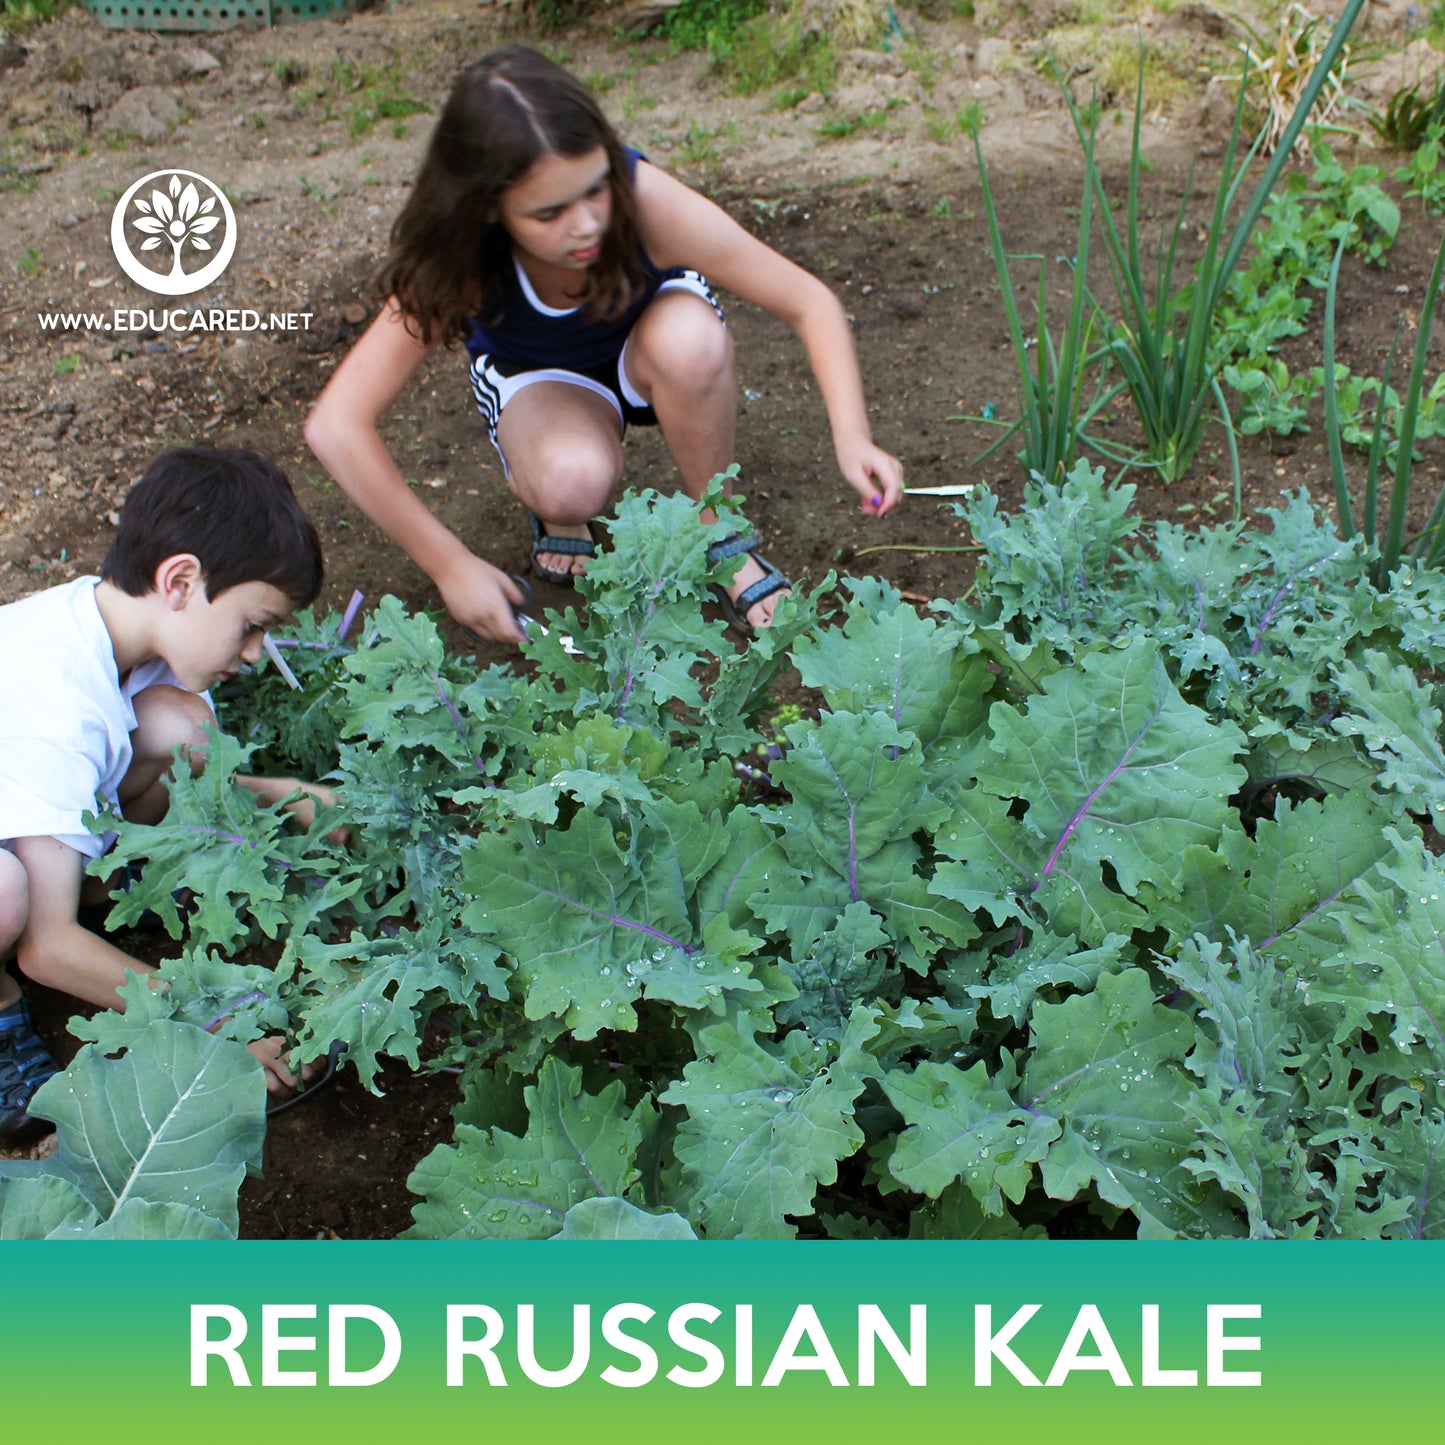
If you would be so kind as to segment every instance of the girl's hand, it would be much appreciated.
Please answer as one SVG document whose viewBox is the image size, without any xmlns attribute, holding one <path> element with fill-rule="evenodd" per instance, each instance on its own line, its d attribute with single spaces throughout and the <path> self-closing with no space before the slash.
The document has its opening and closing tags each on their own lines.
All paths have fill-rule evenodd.
<svg viewBox="0 0 1445 1445">
<path fill-rule="evenodd" d="M 524 602 L 523 594 L 510 577 L 491 564 L 468 553 L 464 563 L 444 577 L 434 577 L 450 616 L 480 639 L 521 644 L 523 635 L 516 621 L 515 609 Z"/>
<path fill-rule="evenodd" d="M 838 447 L 838 461 L 844 475 L 862 498 L 860 509 L 865 516 L 880 517 L 887 514 L 903 495 L 902 465 L 896 458 L 869 441 Z"/>
</svg>

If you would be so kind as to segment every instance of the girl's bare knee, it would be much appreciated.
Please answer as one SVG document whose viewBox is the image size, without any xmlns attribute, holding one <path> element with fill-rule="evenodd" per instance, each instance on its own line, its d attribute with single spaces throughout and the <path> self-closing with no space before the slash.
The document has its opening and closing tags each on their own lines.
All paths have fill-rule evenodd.
<svg viewBox="0 0 1445 1445">
<path fill-rule="evenodd" d="M 640 380 L 654 393 L 659 389 L 702 395 L 732 381 L 734 361 L 731 334 L 705 301 L 680 293 L 665 310 L 661 309 L 667 295 L 654 302 L 657 312 L 645 315 L 632 336 L 629 358 Z"/>
<path fill-rule="evenodd" d="M 7 850 L 0 848 L 0 961 L 8 956 L 24 930 L 28 917 L 28 877 L 20 860 Z"/>
<path fill-rule="evenodd" d="M 562 524 L 582 524 L 605 510 L 622 471 L 621 445 L 610 448 L 579 443 L 566 435 L 540 440 L 524 472 L 514 469 L 511 481 L 512 489 L 522 502 L 550 522 Z"/>
</svg>

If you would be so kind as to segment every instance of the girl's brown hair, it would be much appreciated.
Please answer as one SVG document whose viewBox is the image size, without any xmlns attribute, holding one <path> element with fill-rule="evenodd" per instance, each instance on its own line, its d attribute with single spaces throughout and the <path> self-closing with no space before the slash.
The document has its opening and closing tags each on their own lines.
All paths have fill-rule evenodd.
<svg viewBox="0 0 1445 1445">
<path fill-rule="evenodd" d="M 623 147 L 590 93 L 569 73 L 531 48 L 512 44 L 487 55 L 466 70 L 454 86 L 432 136 L 410 196 L 392 228 L 390 253 L 377 274 L 379 289 L 396 300 L 425 343 L 451 343 L 465 334 L 471 317 L 495 314 L 512 267 L 510 239 L 500 220 L 500 197 L 545 154 L 576 157 L 601 147 L 611 164 L 612 216 L 597 261 L 587 269 L 581 301 L 591 317 L 612 320 L 624 313 L 644 287 L 636 200 Z"/>
</svg>

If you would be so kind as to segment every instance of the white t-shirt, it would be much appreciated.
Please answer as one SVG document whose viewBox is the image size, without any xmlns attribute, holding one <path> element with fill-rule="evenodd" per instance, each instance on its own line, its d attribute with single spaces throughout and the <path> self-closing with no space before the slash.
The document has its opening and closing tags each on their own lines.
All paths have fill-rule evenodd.
<svg viewBox="0 0 1445 1445">
<path fill-rule="evenodd" d="M 106 840 L 87 831 L 81 815 L 96 808 L 97 793 L 115 803 L 118 787 L 133 760 L 130 734 L 137 725 L 132 698 L 156 683 L 180 684 L 168 665 L 159 658 L 137 666 L 121 684 L 112 643 L 96 602 L 97 577 L 87 576 L 0 607 L 0 808 L 0 847 L 18 838 L 50 836 L 92 859 L 104 851 Z"/>
</svg>

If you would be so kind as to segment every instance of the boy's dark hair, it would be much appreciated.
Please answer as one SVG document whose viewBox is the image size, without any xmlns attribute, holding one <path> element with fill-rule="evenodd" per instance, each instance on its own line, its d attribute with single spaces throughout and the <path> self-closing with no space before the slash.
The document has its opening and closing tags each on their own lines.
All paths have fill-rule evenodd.
<svg viewBox="0 0 1445 1445">
<path fill-rule="evenodd" d="M 500 219 L 500 197 L 545 154 L 573 158 L 601 148 L 608 156 L 613 213 L 597 259 L 585 272 L 582 302 L 588 317 L 615 320 L 638 298 L 644 286 L 637 208 L 628 163 L 620 141 L 590 92 L 566 70 L 527 46 L 509 45 L 485 56 L 461 74 L 445 104 L 407 202 L 392 228 L 390 253 L 376 276 L 381 294 L 394 297 L 425 343 L 451 343 L 466 333 L 471 317 L 493 314 L 512 271 L 511 241 Z"/>
<path fill-rule="evenodd" d="M 301 608 L 313 602 L 322 587 L 323 565 L 319 538 L 278 465 L 249 448 L 220 449 L 198 446 L 171 449 L 159 455 L 132 489 L 123 507 L 117 532 L 100 570 L 102 578 L 133 597 L 153 591 L 157 567 L 170 556 L 194 554 L 202 566 L 208 600 L 243 583 L 258 581 L 274 586 Z"/>
</svg>

